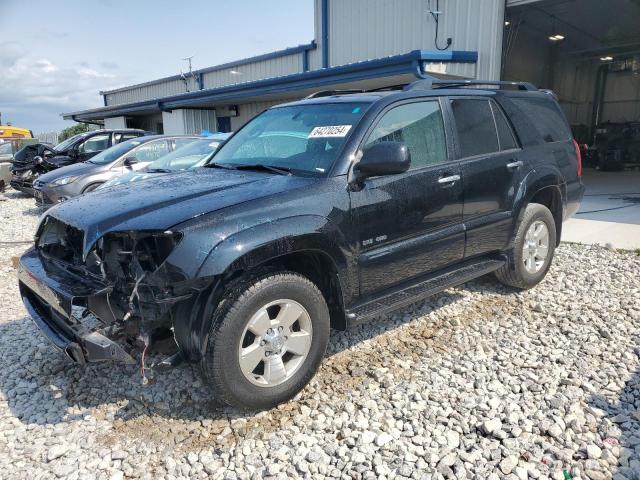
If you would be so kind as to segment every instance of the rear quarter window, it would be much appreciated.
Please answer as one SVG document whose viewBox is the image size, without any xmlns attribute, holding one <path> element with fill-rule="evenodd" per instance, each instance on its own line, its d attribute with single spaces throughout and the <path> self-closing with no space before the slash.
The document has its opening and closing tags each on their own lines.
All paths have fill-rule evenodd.
<svg viewBox="0 0 640 480">
<path fill-rule="evenodd" d="M 510 97 L 503 102 L 500 102 L 510 117 L 516 129 L 521 140 L 524 145 L 531 145 L 564 141 L 572 139 L 571 131 L 559 106 L 551 99 L 536 97 Z"/>
</svg>

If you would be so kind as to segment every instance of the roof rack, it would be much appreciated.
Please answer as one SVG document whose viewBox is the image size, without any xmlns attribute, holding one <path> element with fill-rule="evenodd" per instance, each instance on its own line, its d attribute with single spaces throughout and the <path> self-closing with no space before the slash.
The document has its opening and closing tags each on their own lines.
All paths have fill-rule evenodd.
<svg viewBox="0 0 640 480">
<path fill-rule="evenodd" d="M 429 90 L 440 87 L 451 88 L 471 86 L 487 86 L 510 87 L 514 87 L 519 90 L 528 91 L 537 91 L 538 89 L 532 84 L 528 82 L 496 81 L 480 80 L 439 80 L 428 78 L 412 82 L 405 87 L 404 90 Z"/>
<path fill-rule="evenodd" d="M 359 93 L 363 93 L 366 91 L 362 89 L 345 89 L 341 90 L 327 90 L 319 91 L 312 93 L 303 99 L 309 99 L 329 96 L 336 95 L 348 94 Z"/>
</svg>

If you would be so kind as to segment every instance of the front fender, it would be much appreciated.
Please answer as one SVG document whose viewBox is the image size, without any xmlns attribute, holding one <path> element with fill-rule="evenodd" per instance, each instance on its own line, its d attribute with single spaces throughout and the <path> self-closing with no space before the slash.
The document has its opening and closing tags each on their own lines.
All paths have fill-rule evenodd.
<svg viewBox="0 0 640 480">
<path fill-rule="evenodd" d="M 346 248 L 347 242 L 340 231 L 332 226 L 326 218 L 314 215 L 303 215 L 262 223 L 241 231 L 224 239 L 214 247 L 197 273 L 196 277 L 213 277 L 221 275 L 230 270 L 248 270 L 274 258 L 299 251 L 321 251 L 331 258 L 340 276 L 347 275 Z"/>
<path fill-rule="evenodd" d="M 335 267 L 344 298 L 350 297 L 352 293 L 352 282 L 348 279 L 356 277 L 349 274 L 353 266 L 349 262 L 348 245 L 341 231 L 333 226 L 329 220 L 321 216 L 311 215 L 301 215 L 258 224 L 238 232 L 223 239 L 215 245 L 197 272 L 196 277 L 201 280 L 209 279 L 211 287 L 198 295 L 194 302 L 183 306 L 176 316 L 179 321 L 174 323 L 174 334 L 177 343 L 191 361 L 197 361 L 200 357 L 211 323 L 215 307 L 222 297 L 225 280 L 236 272 L 251 270 L 270 260 L 289 254 L 301 252 L 318 252 L 328 257 Z"/>
</svg>

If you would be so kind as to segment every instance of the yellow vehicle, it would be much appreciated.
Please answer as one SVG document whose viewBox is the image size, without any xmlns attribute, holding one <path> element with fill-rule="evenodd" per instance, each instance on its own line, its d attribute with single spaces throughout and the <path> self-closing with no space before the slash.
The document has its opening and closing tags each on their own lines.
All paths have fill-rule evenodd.
<svg viewBox="0 0 640 480">
<path fill-rule="evenodd" d="M 30 130 L 23 128 L 16 127 L 9 125 L 0 125 L 0 139 L 7 138 L 33 138 L 33 134 Z"/>
</svg>

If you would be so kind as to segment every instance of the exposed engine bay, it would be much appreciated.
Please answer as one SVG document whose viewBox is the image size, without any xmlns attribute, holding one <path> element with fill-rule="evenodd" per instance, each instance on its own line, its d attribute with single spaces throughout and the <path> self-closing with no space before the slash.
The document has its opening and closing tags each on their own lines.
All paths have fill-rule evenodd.
<svg viewBox="0 0 640 480">
<path fill-rule="evenodd" d="M 36 236 L 36 251 L 46 259 L 51 267 L 72 275 L 79 284 L 90 285 L 91 293 L 85 296 L 73 296 L 72 306 L 82 311 L 80 319 L 69 316 L 68 323 L 74 324 L 80 336 L 99 335 L 118 345 L 110 349 L 106 359 L 133 363 L 134 351 L 143 351 L 142 367 L 144 373 L 144 354 L 155 342 L 173 339 L 173 308 L 176 303 L 190 298 L 197 290 L 185 285 L 184 278 L 179 272 L 163 263 L 182 237 L 181 233 L 146 231 L 142 232 L 110 233 L 100 238 L 89 252 L 84 254 L 84 235 L 82 231 L 64 223 L 51 216 L 46 216 Z M 91 314 L 97 317 L 99 325 L 94 331 L 88 331 L 82 320 Z M 83 345 L 87 361 L 98 361 L 99 357 L 89 358 L 90 349 Z M 168 362 L 176 362 L 175 357 Z"/>
</svg>

